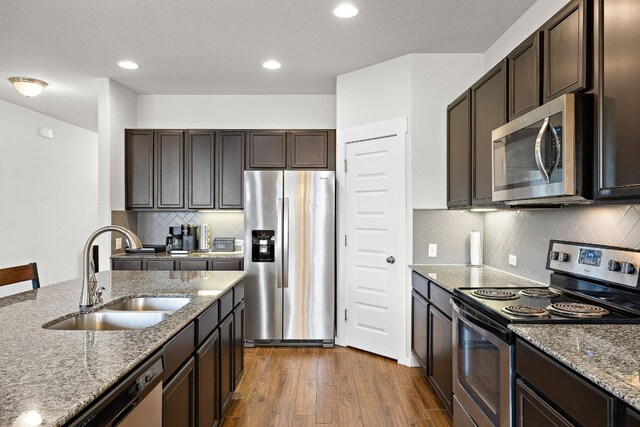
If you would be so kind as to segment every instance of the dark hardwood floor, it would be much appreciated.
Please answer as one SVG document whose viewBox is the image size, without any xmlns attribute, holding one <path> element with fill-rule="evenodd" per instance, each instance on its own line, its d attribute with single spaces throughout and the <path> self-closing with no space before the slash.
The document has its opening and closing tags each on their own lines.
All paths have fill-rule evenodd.
<svg viewBox="0 0 640 427">
<path fill-rule="evenodd" d="M 433 390 L 418 368 L 409 368 L 398 364 L 392 360 L 354 349 L 338 347 L 333 349 L 311 348 L 282 348 L 260 347 L 245 350 L 245 372 L 235 392 L 232 404 L 222 426 L 311 426 L 326 425 L 347 427 L 352 426 L 452 426 L 452 421 Z"/>
</svg>

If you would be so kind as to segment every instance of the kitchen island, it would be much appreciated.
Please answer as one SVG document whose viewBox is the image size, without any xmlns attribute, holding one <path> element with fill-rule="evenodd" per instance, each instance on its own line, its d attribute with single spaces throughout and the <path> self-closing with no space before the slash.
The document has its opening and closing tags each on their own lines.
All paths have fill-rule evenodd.
<svg viewBox="0 0 640 427">
<path fill-rule="evenodd" d="M 0 426 L 25 425 L 58 426 L 70 420 L 142 362 L 157 351 L 242 280 L 244 272 L 226 271 L 174 272 L 114 271 L 97 273 L 99 285 L 105 287 L 103 295 L 104 303 L 96 306 L 96 310 L 107 303 L 133 296 L 190 296 L 190 302 L 156 325 L 144 329 L 109 331 L 47 330 L 43 325 L 78 313 L 81 279 L 76 279 L 0 299 L 0 343 Z M 40 421 L 40 423 L 22 424 L 25 420 Z"/>
</svg>

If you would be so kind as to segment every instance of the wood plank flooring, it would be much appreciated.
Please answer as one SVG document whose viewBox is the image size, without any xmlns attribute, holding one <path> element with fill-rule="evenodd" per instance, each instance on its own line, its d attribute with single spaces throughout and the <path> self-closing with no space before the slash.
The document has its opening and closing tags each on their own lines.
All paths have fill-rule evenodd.
<svg viewBox="0 0 640 427">
<path fill-rule="evenodd" d="M 333 349 L 313 348 L 285 348 L 259 347 L 245 349 L 245 371 L 233 397 L 233 402 L 223 422 L 223 427 L 242 426 L 339 426 L 343 427 L 360 426 L 410 426 L 451 427 L 452 420 L 426 379 L 418 368 L 410 368 L 400 365 L 395 361 L 350 348 L 337 347 Z"/>
</svg>

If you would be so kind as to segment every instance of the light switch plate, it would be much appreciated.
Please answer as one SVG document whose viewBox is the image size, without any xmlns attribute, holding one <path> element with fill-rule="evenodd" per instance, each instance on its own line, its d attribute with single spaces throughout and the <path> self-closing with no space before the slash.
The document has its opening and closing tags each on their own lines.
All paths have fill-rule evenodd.
<svg viewBox="0 0 640 427">
<path fill-rule="evenodd" d="M 428 247 L 428 257 L 437 257 L 437 244 L 429 244 Z"/>
<path fill-rule="evenodd" d="M 122 249 L 122 238 L 116 238 L 115 241 L 115 249 L 117 250 Z"/>
<path fill-rule="evenodd" d="M 510 254 L 509 255 L 509 264 L 512 266 L 517 266 L 517 256 Z"/>
</svg>

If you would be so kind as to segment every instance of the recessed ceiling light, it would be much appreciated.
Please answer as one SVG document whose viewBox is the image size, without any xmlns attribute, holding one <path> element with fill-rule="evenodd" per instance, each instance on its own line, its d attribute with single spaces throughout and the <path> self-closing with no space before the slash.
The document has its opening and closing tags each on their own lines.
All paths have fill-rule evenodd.
<svg viewBox="0 0 640 427">
<path fill-rule="evenodd" d="M 281 68 L 281 64 L 277 61 L 273 60 L 268 60 L 261 65 L 266 69 L 274 70 L 279 69 Z"/>
<path fill-rule="evenodd" d="M 358 9 L 353 5 L 348 3 L 344 3 L 336 7 L 333 11 L 334 15 L 340 18 L 346 18 L 344 19 L 355 17 L 358 13 Z"/>
<path fill-rule="evenodd" d="M 46 82 L 37 79 L 25 77 L 12 77 L 8 79 L 14 86 L 17 91 L 21 94 L 27 97 L 31 97 L 36 96 L 40 94 L 44 88 L 48 86 Z"/>
<path fill-rule="evenodd" d="M 138 69 L 139 67 L 139 65 L 131 61 L 121 61 L 117 64 L 122 68 L 132 70 Z"/>
</svg>

